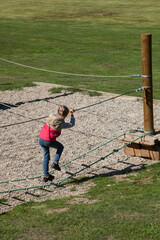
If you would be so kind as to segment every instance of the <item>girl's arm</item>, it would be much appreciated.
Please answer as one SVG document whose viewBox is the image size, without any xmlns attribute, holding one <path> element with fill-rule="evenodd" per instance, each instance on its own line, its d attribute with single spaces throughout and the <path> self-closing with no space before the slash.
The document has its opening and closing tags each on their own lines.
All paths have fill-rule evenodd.
<svg viewBox="0 0 160 240">
<path fill-rule="evenodd" d="M 74 126 L 75 124 L 75 119 L 73 113 L 74 113 L 74 109 L 69 109 L 69 115 L 71 116 L 70 121 L 70 123 L 67 123 L 65 122 L 61 124 L 61 128 L 70 128 Z"/>
<path fill-rule="evenodd" d="M 73 115 L 72 115 L 70 119 L 70 122 L 68 123 L 65 122 L 61 124 L 61 128 L 70 128 L 74 126 L 75 124 L 75 119 Z"/>
</svg>

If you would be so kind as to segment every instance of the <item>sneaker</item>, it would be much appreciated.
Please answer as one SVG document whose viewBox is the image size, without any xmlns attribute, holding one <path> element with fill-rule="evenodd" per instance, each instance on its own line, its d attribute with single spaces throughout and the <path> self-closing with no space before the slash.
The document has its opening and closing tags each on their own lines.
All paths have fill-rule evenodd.
<svg viewBox="0 0 160 240">
<path fill-rule="evenodd" d="M 50 166 L 56 170 L 61 171 L 61 169 L 58 164 L 54 163 Z"/>
<path fill-rule="evenodd" d="M 50 174 L 48 175 L 50 176 L 44 176 L 43 181 L 44 182 L 52 181 L 54 178 L 54 176 Z"/>
</svg>

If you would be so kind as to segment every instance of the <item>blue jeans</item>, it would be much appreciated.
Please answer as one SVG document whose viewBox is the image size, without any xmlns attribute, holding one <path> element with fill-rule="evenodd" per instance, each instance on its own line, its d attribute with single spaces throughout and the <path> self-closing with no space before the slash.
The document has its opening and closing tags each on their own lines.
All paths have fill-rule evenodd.
<svg viewBox="0 0 160 240">
<path fill-rule="evenodd" d="M 54 163 L 58 164 L 60 158 L 63 151 L 64 147 L 60 142 L 56 141 L 52 142 L 50 141 L 46 141 L 40 138 L 39 139 L 39 143 L 42 149 L 44 157 L 43 162 L 43 166 L 44 176 L 49 176 L 49 172 L 48 171 L 49 169 L 48 164 L 49 166 L 50 156 L 50 149 L 49 149 L 50 147 L 53 148 L 57 149 L 54 160 Z"/>
</svg>

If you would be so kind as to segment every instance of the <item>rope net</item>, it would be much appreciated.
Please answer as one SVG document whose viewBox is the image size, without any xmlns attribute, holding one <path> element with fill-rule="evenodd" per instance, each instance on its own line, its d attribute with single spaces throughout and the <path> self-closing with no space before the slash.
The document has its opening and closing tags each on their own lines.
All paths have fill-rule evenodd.
<svg viewBox="0 0 160 240">
<path fill-rule="evenodd" d="M 17 192 L 18 191 L 29 190 L 38 188 L 42 188 L 51 186 L 55 185 L 54 186 L 64 183 L 62 182 L 65 182 L 71 178 L 72 178 L 85 170 L 98 163 L 99 162 L 104 160 L 111 155 L 116 153 L 125 147 L 126 147 L 132 143 L 133 143 L 139 139 L 140 139 L 150 134 L 151 133 L 145 133 L 147 134 L 143 134 L 132 141 L 111 151 L 104 156 L 99 158 L 98 160 L 94 161 L 90 164 L 84 164 L 84 165 L 81 169 L 73 173 L 65 172 L 70 175 L 66 177 L 65 177 L 58 181 L 53 183 L 34 186 L 18 188 L 11 189 L 3 191 L 0 191 L 0 194 L 5 193 Z M 66 166 L 66 165 L 70 164 L 79 159 L 100 148 L 116 140 L 122 136 L 123 136 L 127 133 L 126 132 L 108 141 L 103 144 L 81 155 L 74 159 L 69 161 L 61 166 L 62 167 Z M 31 180 L 42 177 L 42 175 L 38 176 L 30 178 L 17 179 L 8 181 L 4 181 L 0 182 L 0 185 L 5 184 L 7 184 L 17 182 Z M 52 172 L 56 170 L 51 171 Z M 83 164 L 80 165 L 82 165 L 83 166 Z"/>
</svg>

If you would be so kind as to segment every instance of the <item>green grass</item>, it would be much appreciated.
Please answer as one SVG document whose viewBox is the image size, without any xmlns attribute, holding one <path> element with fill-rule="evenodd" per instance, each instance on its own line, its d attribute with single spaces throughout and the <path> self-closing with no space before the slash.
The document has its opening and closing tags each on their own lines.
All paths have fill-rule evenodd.
<svg viewBox="0 0 160 240">
<path fill-rule="evenodd" d="M 159 226 L 160 218 L 160 163 L 149 166 L 145 169 L 141 170 L 135 175 L 130 174 L 122 175 L 120 179 L 116 180 L 112 177 L 96 177 L 94 180 L 95 186 L 90 189 L 88 193 L 78 197 L 85 197 L 91 203 L 83 203 L 83 199 L 79 204 L 69 203 L 71 199 L 77 197 L 67 198 L 62 198 L 57 200 L 38 203 L 30 202 L 16 207 L 9 212 L 0 216 L 0 236 L 2 240 L 13 239 L 30 240 L 34 239 L 77 240 L 93 240 L 97 239 L 102 240 L 110 239 L 127 240 L 159 240 L 160 232 Z M 88 181 L 85 177 L 83 181 Z M 94 203 L 91 202 L 95 199 Z"/>
<path fill-rule="evenodd" d="M 58 87 L 54 88 L 54 87 L 52 88 L 48 91 L 52 93 L 52 94 L 64 92 L 70 92 L 72 93 L 79 92 L 85 95 L 88 95 L 92 97 L 93 96 L 99 96 L 103 95 L 99 92 L 89 90 L 85 90 L 78 88 L 66 87 L 68 88 L 64 87 L 66 88 L 62 87 Z"/>
<path fill-rule="evenodd" d="M 0 198 L 0 203 L 5 202 L 8 200 L 4 198 Z"/>
<path fill-rule="evenodd" d="M 132 23 L 147 22 L 155 23 L 160 19 L 158 6 L 160 6 L 156 0 L 149 1 L 145 0 L 142 2 L 122 0 L 123 1 L 113 0 L 115 1 L 106 0 L 102 0 L 97 2 L 96 0 L 69 0 L 71 1 L 65 0 L 60 1 L 58 0 L 46 0 L 48 1 L 42 0 L 35 1 L 31 0 L 26 1 L 24 0 L 17 0 L 13 1 L 7 0 L 1 0 L 1 16 L 5 18 L 29 18 L 36 19 L 34 18 L 43 19 L 56 19 L 58 18 L 63 20 L 70 19 L 78 19 L 83 18 L 88 19 L 97 18 L 103 21 L 110 21 L 112 22 L 118 20 L 123 22 L 127 21 Z"/>
<path fill-rule="evenodd" d="M 159 77 L 159 47 L 160 37 L 159 32 L 160 28 L 159 23 L 160 19 L 159 10 L 159 4 L 156 0 L 152 1 L 146 0 L 142 2 L 124 0 L 120 1 L 97 1 L 93 0 L 81 1 L 77 0 L 63 1 L 54 0 L 28 1 L 19 1 L 0 0 L 0 22 L 1 26 L 0 45 L 0 57 L 13 61 L 40 68 L 62 72 L 66 72 L 82 74 L 103 75 L 115 76 L 136 74 L 141 72 L 141 34 L 151 32 L 153 40 L 152 48 L 153 50 L 153 72 L 154 98 L 160 99 L 159 92 L 160 88 Z M 0 90 L 14 89 L 16 88 L 20 89 L 26 86 L 33 86 L 33 82 L 40 81 L 81 88 L 117 93 L 123 93 L 142 86 L 142 82 L 141 78 L 105 78 L 85 77 L 61 75 L 53 73 L 49 73 L 26 68 L 0 61 Z M 142 93 L 136 93 L 136 96 L 142 96 Z"/>
</svg>

